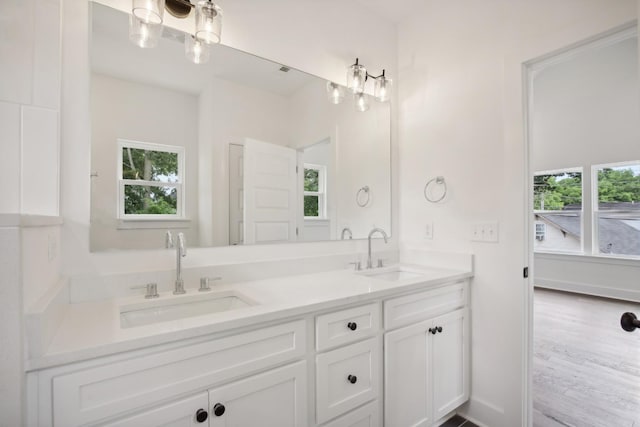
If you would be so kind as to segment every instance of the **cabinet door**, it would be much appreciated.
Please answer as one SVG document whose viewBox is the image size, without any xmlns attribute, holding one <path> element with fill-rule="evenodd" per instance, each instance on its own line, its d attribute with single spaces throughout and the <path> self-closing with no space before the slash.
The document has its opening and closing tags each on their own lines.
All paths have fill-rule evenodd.
<svg viewBox="0 0 640 427">
<path fill-rule="evenodd" d="M 210 416 L 210 427 L 247 427 L 251 426 L 272 427 L 302 427 L 307 425 L 307 401 L 306 362 L 302 361 L 297 363 L 276 369 L 216 388 L 209 390 Z"/>
<path fill-rule="evenodd" d="M 433 319 L 433 325 L 439 332 L 432 336 L 433 344 L 433 401 L 434 419 L 438 420 L 467 400 L 469 396 L 469 345 L 468 341 L 469 327 L 468 309 L 462 309 Z"/>
<path fill-rule="evenodd" d="M 166 427 L 205 427 L 209 426 L 209 415 L 205 415 L 208 409 L 208 396 L 207 392 L 203 392 L 188 398 L 175 401 L 157 407 L 116 421 L 105 424 L 105 426 L 112 427 L 155 427 L 159 426 Z M 205 411 L 200 413 L 199 417 L 198 416 L 199 411 Z M 203 419 L 201 423 L 198 418 Z"/>
<path fill-rule="evenodd" d="M 385 409 L 384 414 L 385 426 L 401 427 L 410 426 L 422 427 L 431 425 L 432 421 L 431 410 L 432 394 L 429 368 L 431 364 L 430 355 L 431 337 L 429 331 L 431 319 L 385 334 L 385 384 L 384 401 Z"/>
</svg>

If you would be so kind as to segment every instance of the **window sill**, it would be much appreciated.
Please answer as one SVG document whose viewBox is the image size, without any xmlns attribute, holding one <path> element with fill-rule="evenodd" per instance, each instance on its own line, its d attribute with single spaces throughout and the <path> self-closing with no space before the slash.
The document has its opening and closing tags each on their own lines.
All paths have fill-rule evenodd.
<svg viewBox="0 0 640 427">
<path fill-rule="evenodd" d="M 304 217 L 304 221 L 319 222 L 327 222 L 331 221 L 327 218 L 311 217 Z"/>
<path fill-rule="evenodd" d="M 578 253 L 538 251 L 534 252 L 534 256 L 539 257 L 542 259 L 554 259 L 559 260 L 564 259 L 568 261 L 591 263 L 596 263 L 612 265 L 623 265 L 638 266 L 638 262 L 640 261 L 640 257 L 636 256 L 615 256 L 603 254 L 590 254 Z"/>
<path fill-rule="evenodd" d="M 121 230 L 138 229 L 185 229 L 190 227 L 191 220 L 187 218 L 165 218 L 161 219 L 137 218 L 128 218 L 126 219 L 119 219 L 118 222 L 117 229 Z"/>
</svg>

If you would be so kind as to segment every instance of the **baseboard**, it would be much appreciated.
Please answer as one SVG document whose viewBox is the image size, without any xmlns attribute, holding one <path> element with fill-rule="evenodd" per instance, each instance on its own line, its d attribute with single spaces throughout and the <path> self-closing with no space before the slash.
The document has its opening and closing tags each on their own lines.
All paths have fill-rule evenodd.
<svg viewBox="0 0 640 427">
<path fill-rule="evenodd" d="M 636 302 L 640 302 L 640 291 L 601 286 L 574 282 L 556 280 L 536 277 L 534 280 L 534 286 L 536 287 L 584 294 Z"/>
<path fill-rule="evenodd" d="M 458 409 L 457 413 L 463 417 L 481 427 L 485 427 L 503 425 L 504 421 L 505 413 L 504 409 L 498 407 L 481 399 L 472 397 L 469 401 Z"/>
</svg>

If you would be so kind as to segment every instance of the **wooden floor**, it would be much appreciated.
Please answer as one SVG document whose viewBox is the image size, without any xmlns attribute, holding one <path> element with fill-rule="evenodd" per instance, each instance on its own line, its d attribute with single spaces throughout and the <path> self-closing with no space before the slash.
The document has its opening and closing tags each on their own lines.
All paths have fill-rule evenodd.
<svg viewBox="0 0 640 427">
<path fill-rule="evenodd" d="M 640 304 L 619 301 L 568 293 L 536 289 L 534 303 L 534 340 L 533 387 L 534 427 L 557 427 L 561 426 L 588 427 L 640 427 L 640 329 L 630 333 L 623 331 L 619 323 L 620 315 L 627 310 L 640 316 Z"/>
</svg>

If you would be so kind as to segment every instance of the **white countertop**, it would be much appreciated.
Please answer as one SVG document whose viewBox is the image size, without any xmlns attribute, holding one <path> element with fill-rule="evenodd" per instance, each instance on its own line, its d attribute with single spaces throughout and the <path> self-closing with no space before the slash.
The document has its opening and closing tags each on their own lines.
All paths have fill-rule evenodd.
<svg viewBox="0 0 640 427">
<path fill-rule="evenodd" d="M 257 302 L 254 306 L 222 312 L 128 328 L 120 328 L 120 306 L 147 301 L 141 296 L 69 305 L 54 338 L 43 356 L 26 362 L 26 369 L 31 371 L 171 342 L 297 316 L 342 305 L 357 303 L 429 287 L 436 287 L 446 283 L 471 277 L 472 271 L 441 269 L 411 266 L 413 270 L 420 271 L 421 277 L 392 281 L 366 276 L 367 272 L 357 273 L 352 270 L 340 270 L 235 283 L 213 287 L 213 292 L 234 290 Z M 170 293 L 161 293 L 159 300 L 180 299 L 186 296 L 175 296 Z M 187 296 L 198 294 L 197 290 L 189 287 Z M 393 266 L 375 271 L 392 270 Z"/>
</svg>

